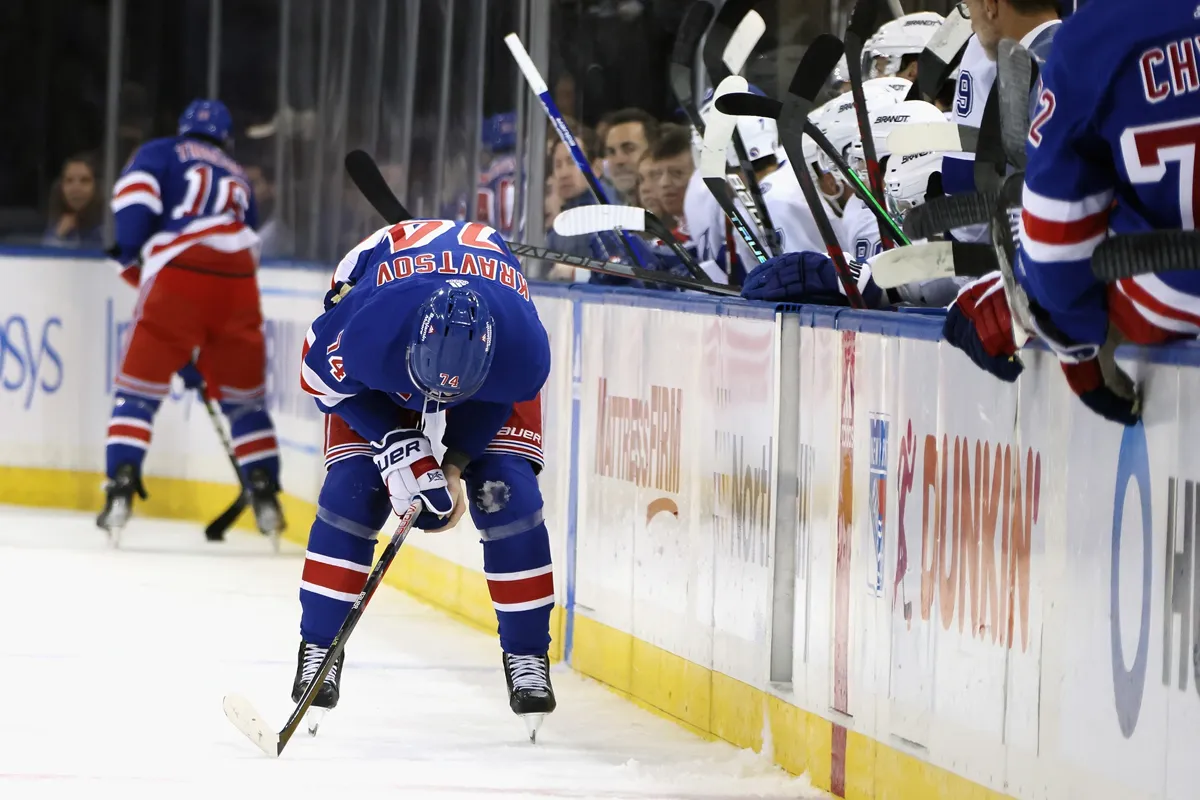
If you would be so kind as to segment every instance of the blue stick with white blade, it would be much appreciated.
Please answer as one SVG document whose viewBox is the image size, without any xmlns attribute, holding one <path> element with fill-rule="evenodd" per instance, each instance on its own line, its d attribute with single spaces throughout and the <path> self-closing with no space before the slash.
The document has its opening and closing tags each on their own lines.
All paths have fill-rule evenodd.
<svg viewBox="0 0 1200 800">
<path fill-rule="evenodd" d="M 586 158 L 556 105 L 543 78 L 516 33 L 509 33 L 504 40 L 519 68 L 533 92 L 539 99 L 546 114 L 561 140 L 566 146 L 577 166 L 583 175 L 597 201 L 606 205 L 613 203 L 593 172 Z M 639 267 L 644 265 L 627 234 L 621 233 L 626 248 L 630 256 Z"/>
<path fill-rule="evenodd" d="M 230 722 L 266 754 L 272 757 L 278 757 L 302 723 L 326 677 L 343 650 L 346 642 L 361 618 L 366 606 L 408 535 L 424 504 L 418 496 L 410 505 L 400 519 L 396 529 L 331 643 L 316 674 L 309 683 L 298 704 L 282 730 L 275 732 L 246 698 L 235 694 L 227 695 L 223 700 L 223 709 Z M 310 723 L 309 733 L 315 736 L 316 726 Z"/>
</svg>

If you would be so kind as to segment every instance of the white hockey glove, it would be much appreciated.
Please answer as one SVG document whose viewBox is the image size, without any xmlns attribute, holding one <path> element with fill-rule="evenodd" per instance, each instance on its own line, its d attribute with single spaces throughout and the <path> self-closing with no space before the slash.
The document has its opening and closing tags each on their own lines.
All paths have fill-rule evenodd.
<svg viewBox="0 0 1200 800">
<path fill-rule="evenodd" d="M 448 516 L 453 509 L 453 503 L 442 468 L 433 455 L 430 441 L 417 429 L 397 429 L 388 433 L 382 442 L 372 442 L 376 452 L 374 460 L 388 491 L 393 508 L 398 515 L 402 515 L 416 497 L 420 496 L 424 502 L 424 508 L 416 523 L 416 527 L 423 529 L 438 527 L 435 522 Z"/>
</svg>

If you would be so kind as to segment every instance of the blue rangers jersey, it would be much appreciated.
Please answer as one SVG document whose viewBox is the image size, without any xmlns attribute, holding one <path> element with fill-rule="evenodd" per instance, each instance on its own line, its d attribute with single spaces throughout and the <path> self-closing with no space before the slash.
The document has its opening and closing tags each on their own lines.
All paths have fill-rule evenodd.
<svg viewBox="0 0 1200 800">
<path fill-rule="evenodd" d="M 1027 143 L 1028 156 L 1021 223 L 1021 278 L 1029 293 L 1065 336 L 1082 345 L 1100 345 L 1106 338 L 1109 305 L 1132 309 L 1140 321 L 1177 334 L 1200 333 L 1200 274 L 1193 272 L 1162 273 L 1124 280 L 1107 292 L 1090 274 L 1092 250 L 1109 234 L 1162 229 L 1194 229 L 1195 209 L 1200 208 L 1193 168 L 1200 139 L 1200 26 L 1195 1 L 1168 0 L 1156 5 L 1153 13 L 1130 14 L 1128 4 L 1117 0 L 1090 0 L 1063 24 L 1041 75 L 1042 84 Z"/>
<path fill-rule="evenodd" d="M 514 156 L 505 154 L 497 156 L 479 177 L 476 196 L 476 208 L 475 219 L 483 222 L 497 231 L 505 238 L 516 238 L 515 219 L 515 194 L 516 162 Z"/>
<path fill-rule="evenodd" d="M 111 206 L 115 216 L 116 257 L 126 279 L 137 286 L 137 274 L 145 282 L 164 265 L 175 260 L 200 270 L 232 275 L 252 275 L 256 269 L 260 242 L 256 233 L 257 209 L 250 183 L 241 166 L 216 145 L 187 135 L 150 140 L 134 153 L 114 187 Z"/>
<path fill-rule="evenodd" d="M 378 230 L 349 252 L 337 267 L 333 281 L 354 283 L 353 289 L 314 321 L 305 338 L 300 382 L 323 413 L 337 413 L 362 437 L 377 443 L 396 426 L 398 407 L 423 412 L 438 410 L 417 390 L 408 373 L 405 351 L 414 337 L 417 308 L 439 287 L 447 283 L 478 293 L 494 319 L 495 356 L 482 388 L 468 398 L 439 406 L 448 409 L 443 445 L 474 458 L 481 454 L 510 417 L 514 403 L 535 399 L 549 374 L 550 362 L 549 338 L 539 319 L 518 261 L 495 230 L 479 223 L 442 220 L 409 220 Z"/>
</svg>

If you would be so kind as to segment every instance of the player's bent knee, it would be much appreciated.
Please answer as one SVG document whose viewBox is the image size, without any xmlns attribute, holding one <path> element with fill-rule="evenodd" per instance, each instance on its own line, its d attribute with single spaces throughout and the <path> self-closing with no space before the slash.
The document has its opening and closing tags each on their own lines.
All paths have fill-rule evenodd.
<svg viewBox="0 0 1200 800">
<path fill-rule="evenodd" d="M 470 513 L 474 523 L 484 541 L 493 541 L 518 535 L 535 529 L 543 524 L 543 501 L 533 465 L 522 456 L 488 453 L 473 461 L 465 472 Z"/>
<path fill-rule="evenodd" d="M 333 527 L 359 537 L 373 540 L 386 521 L 391 507 L 388 495 L 379 477 L 379 472 L 370 458 L 360 456 L 346 459 L 331 464 L 327 473 L 318 498 L 317 518 Z"/>
</svg>

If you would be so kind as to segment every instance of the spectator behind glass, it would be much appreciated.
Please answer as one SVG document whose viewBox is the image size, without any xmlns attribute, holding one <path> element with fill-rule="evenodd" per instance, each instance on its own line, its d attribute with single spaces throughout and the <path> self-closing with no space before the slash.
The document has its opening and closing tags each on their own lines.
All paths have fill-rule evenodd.
<svg viewBox="0 0 1200 800">
<path fill-rule="evenodd" d="M 608 126 L 604 147 L 606 174 L 620 193 L 620 203 L 635 204 L 638 178 L 638 165 L 642 155 L 657 137 L 658 122 L 645 111 L 635 108 L 626 108 L 606 116 L 602 122 Z"/>
<path fill-rule="evenodd" d="M 650 169 L 655 178 L 655 194 L 664 214 L 664 222 L 675 229 L 683 218 L 684 197 L 691 176 L 695 169 L 692 152 L 692 139 L 690 129 L 681 125 L 669 123 L 660 127 L 658 136 L 650 149 Z"/>
<path fill-rule="evenodd" d="M 587 181 L 576 165 L 567 147 L 561 142 L 555 142 L 552 148 L 551 180 L 556 198 L 563 211 L 581 206 L 594 204 L 596 200 L 589 189 Z M 624 255 L 619 238 L 610 233 L 563 237 L 549 226 L 547 234 L 547 248 L 575 255 L 606 260 Z M 575 137 L 595 173 L 600 161 L 599 144 L 593 132 L 584 126 L 576 126 Z M 568 265 L 556 264 L 548 277 L 552 280 L 579 282 L 605 277 L 593 274 L 587 277 L 585 272 Z M 615 189 L 600 179 L 605 190 L 612 197 L 615 193 Z"/>
<path fill-rule="evenodd" d="M 666 215 L 660 200 L 658 190 L 658 185 L 661 169 L 652 159 L 650 150 L 645 150 L 638 164 L 638 183 L 637 187 L 638 205 L 661 219 L 669 225 L 671 224 Z"/>
<path fill-rule="evenodd" d="M 60 175 L 51 188 L 48 215 L 48 226 L 42 238 L 45 246 L 103 248 L 103 204 L 96 185 L 96 172 L 93 161 L 86 155 L 78 155 L 65 160 Z"/>
</svg>

